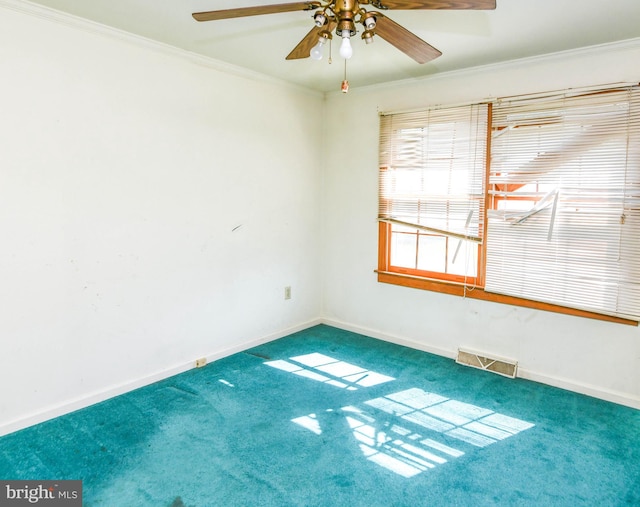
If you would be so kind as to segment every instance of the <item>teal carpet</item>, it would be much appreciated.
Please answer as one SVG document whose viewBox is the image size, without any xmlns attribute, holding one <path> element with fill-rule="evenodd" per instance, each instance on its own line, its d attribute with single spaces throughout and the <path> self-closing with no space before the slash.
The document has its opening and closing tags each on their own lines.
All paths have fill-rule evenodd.
<svg viewBox="0 0 640 507">
<path fill-rule="evenodd" d="M 519 379 L 513 380 L 459 365 L 454 361 L 325 326 L 317 326 L 79 411 L 0 438 L 0 479 L 83 479 L 84 505 L 116 507 L 299 506 L 357 507 L 362 506 L 599 506 L 640 505 L 640 411 Z"/>
</svg>

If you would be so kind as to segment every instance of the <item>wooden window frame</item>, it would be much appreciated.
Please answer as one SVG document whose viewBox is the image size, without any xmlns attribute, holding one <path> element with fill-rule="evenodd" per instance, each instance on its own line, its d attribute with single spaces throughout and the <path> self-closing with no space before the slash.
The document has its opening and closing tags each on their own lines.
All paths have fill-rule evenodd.
<svg viewBox="0 0 640 507">
<path fill-rule="evenodd" d="M 570 315 L 629 325 L 638 326 L 638 322 L 628 319 L 575 309 L 557 305 L 509 296 L 487 292 L 481 286 L 471 287 L 465 284 L 422 277 L 400 272 L 390 267 L 390 252 L 389 245 L 391 229 L 391 224 L 379 222 L 379 245 L 377 277 L 378 282 L 458 296 L 481 300 Z"/>
</svg>

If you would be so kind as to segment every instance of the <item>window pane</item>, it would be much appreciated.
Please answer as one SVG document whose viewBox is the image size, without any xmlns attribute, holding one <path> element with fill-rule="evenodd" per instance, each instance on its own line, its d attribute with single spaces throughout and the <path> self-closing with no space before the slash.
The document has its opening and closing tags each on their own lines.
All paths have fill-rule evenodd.
<svg viewBox="0 0 640 507">
<path fill-rule="evenodd" d="M 396 232 L 395 229 L 392 233 L 391 258 L 391 264 L 394 266 L 415 269 L 416 265 L 416 249 L 417 233 Z"/>
<path fill-rule="evenodd" d="M 446 259 L 447 237 L 421 234 L 419 240 L 418 269 L 422 270 L 442 273 L 446 272 Z"/>
<path fill-rule="evenodd" d="M 450 238 L 449 242 L 450 244 L 448 254 L 448 272 L 451 274 L 470 277 L 477 277 L 478 253 L 478 245 L 472 242 Z"/>
</svg>

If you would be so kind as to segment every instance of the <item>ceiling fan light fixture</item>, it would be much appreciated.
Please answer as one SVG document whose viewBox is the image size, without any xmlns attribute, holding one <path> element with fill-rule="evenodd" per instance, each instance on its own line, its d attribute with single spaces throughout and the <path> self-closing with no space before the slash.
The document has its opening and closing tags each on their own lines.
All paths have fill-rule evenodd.
<svg viewBox="0 0 640 507">
<path fill-rule="evenodd" d="M 371 30 L 367 30 L 365 31 L 364 31 L 361 37 L 364 40 L 366 44 L 371 44 L 373 41 L 374 32 Z"/>
<path fill-rule="evenodd" d="M 324 12 L 319 11 L 315 13 L 314 17 L 314 21 L 315 25 L 319 28 L 323 26 L 327 23 L 327 19 L 325 14 L 324 13 Z"/>
<path fill-rule="evenodd" d="M 376 18 L 374 13 L 372 12 L 366 12 L 363 17 L 362 22 L 363 25 L 367 31 L 371 31 L 375 28 L 376 24 Z"/>
<path fill-rule="evenodd" d="M 318 41 L 315 46 L 314 45 L 310 51 L 310 55 L 309 56 L 313 59 L 318 61 L 322 59 L 323 56 L 324 46 L 327 41 L 328 40 L 332 39 L 332 34 L 328 30 L 324 29 L 318 33 L 319 37 L 318 36 Z"/>
<path fill-rule="evenodd" d="M 353 54 L 353 50 L 350 41 L 350 32 L 345 29 L 342 33 L 342 42 L 339 51 L 340 55 L 346 60 L 351 58 Z"/>
<path fill-rule="evenodd" d="M 320 36 L 317 43 L 310 51 L 310 57 L 315 60 L 318 61 L 322 59 L 323 55 L 324 44 L 325 44 L 327 39 L 325 37 L 321 36 Z"/>
<path fill-rule="evenodd" d="M 342 18 L 338 23 L 336 30 L 336 34 L 342 37 L 342 42 L 339 51 L 340 55 L 345 59 L 349 59 L 353 56 L 353 51 L 350 40 L 350 37 L 356 34 L 355 25 L 351 19 L 347 18 Z"/>
<path fill-rule="evenodd" d="M 344 37 L 346 31 L 348 37 L 355 36 L 357 32 L 356 31 L 354 22 L 348 18 L 342 18 L 338 23 L 336 30 L 336 34 L 339 36 Z"/>
</svg>

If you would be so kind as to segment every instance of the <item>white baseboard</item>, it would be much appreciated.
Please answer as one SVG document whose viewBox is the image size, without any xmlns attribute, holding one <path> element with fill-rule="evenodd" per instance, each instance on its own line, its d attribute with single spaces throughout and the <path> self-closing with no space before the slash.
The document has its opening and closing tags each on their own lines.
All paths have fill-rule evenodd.
<svg viewBox="0 0 640 507">
<path fill-rule="evenodd" d="M 236 353 L 244 351 L 262 344 L 270 342 L 275 340 L 317 325 L 322 323 L 321 319 L 317 318 L 288 328 L 247 342 L 242 343 L 233 347 L 214 352 L 211 354 L 206 356 L 207 363 L 229 356 Z M 191 362 L 191 366 L 194 366 L 195 360 Z"/>
<path fill-rule="evenodd" d="M 182 373 L 195 367 L 195 359 L 186 363 L 181 363 L 147 376 L 129 381 L 95 392 L 48 407 L 44 409 L 0 425 L 0 437 L 14 432 L 75 411 L 109 399 Z M 211 362 L 294 333 L 322 323 L 320 319 L 315 319 L 262 337 L 244 342 L 229 348 L 217 350 L 206 356 L 207 362 Z"/>
<path fill-rule="evenodd" d="M 518 367 L 517 377 L 604 400 L 640 410 L 640 397 L 598 387 L 525 369 Z M 327 325 L 379 339 L 448 358 L 455 359 L 457 350 L 444 349 L 372 329 L 331 319 L 323 319 L 322 323 Z"/>
<path fill-rule="evenodd" d="M 455 359 L 458 350 L 450 350 L 432 346 L 395 335 L 392 335 L 369 328 L 350 324 L 341 321 L 330 319 L 322 319 L 322 323 L 330 326 L 360 334 L 385 341 L 408 347 L 414 349 L 423 351 L 448 358 Z"/>
<path fill-rule="evenodd" d="M 640 410 L 640 397 L 631 396 L 627 394 L 605 389 L 600 387 L 593 386 L 562 378 L 538 373 L 530 370 L 519 368 L 517 377 L 544 384 L 600 399 Z"/>
<path fill-rule="evenodd" d="M 75 411 L 106 400 L 136 389 L 181 373 L 190 369 L 192 365 L 192 363 L 176 365 L 162 371 L 137 379 L 119 384 L 100 391 L 68 400 L 45 408 L 41 410 L 0 425 L 0 436 L 8 434 L 46 421 Z"/>
</svg>

